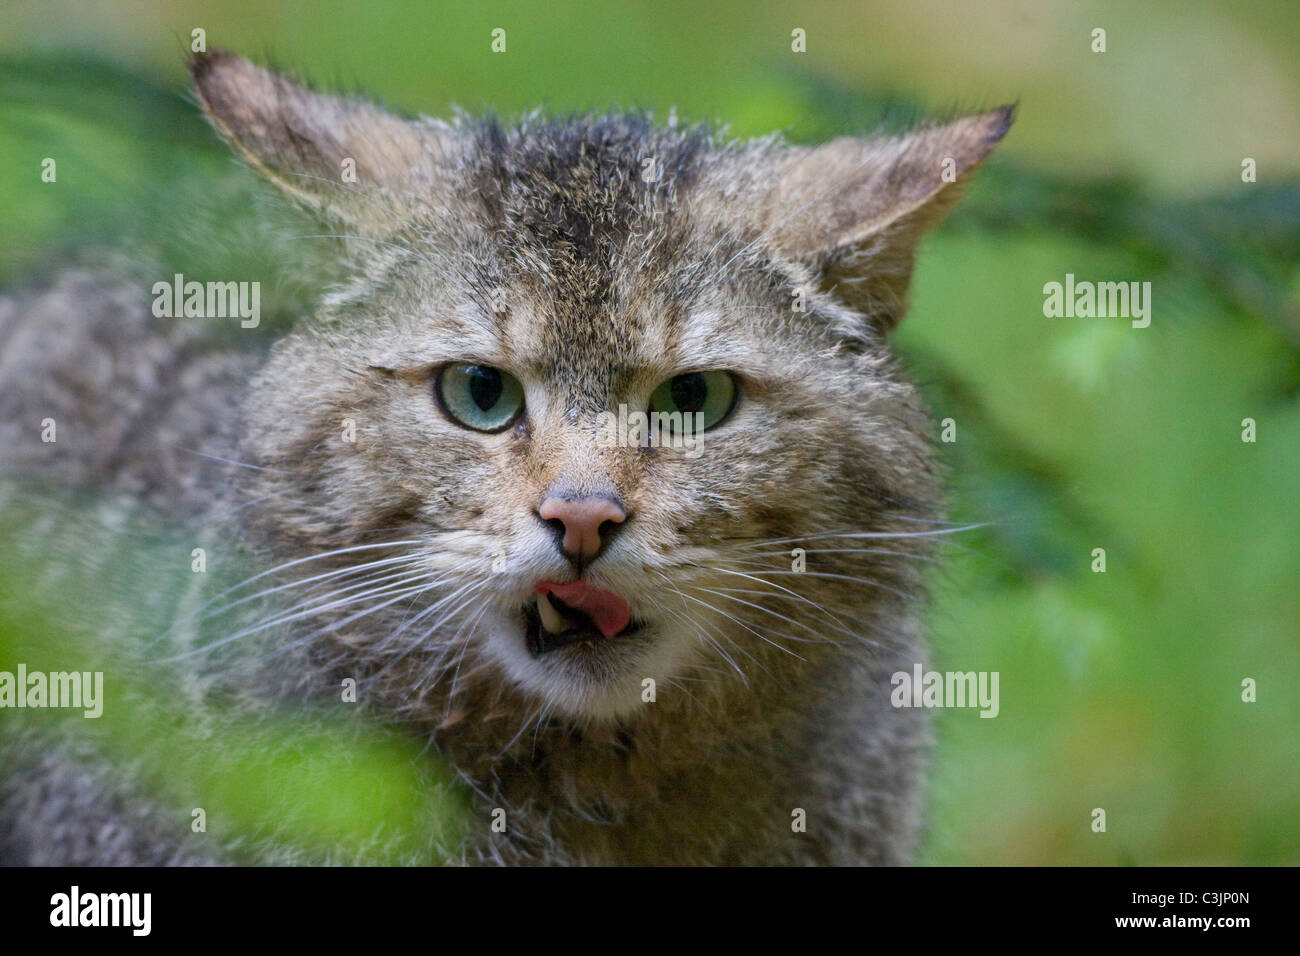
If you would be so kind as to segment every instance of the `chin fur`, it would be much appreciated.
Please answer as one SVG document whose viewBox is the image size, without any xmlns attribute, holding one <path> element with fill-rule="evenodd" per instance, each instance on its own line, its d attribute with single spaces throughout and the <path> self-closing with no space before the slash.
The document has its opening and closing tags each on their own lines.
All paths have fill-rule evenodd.
<svg viewBox="0 0 1300 956">
<path fill-rule="evenodd" d="M 651 702 L 645 701 L 647 678 L 654 681 L 655 694 L 680 671 L 687 649 L 678 638 L 652 623 L 629 637 L 573 645 L 537 657 L 528 649 L 517 621 L 509 621 L 502 617 L 484 636 L 490 654 L 497 660 L 507 682 L 554 714 L 586 722 L 607 723 L 635 719 Z"/>
</svg>

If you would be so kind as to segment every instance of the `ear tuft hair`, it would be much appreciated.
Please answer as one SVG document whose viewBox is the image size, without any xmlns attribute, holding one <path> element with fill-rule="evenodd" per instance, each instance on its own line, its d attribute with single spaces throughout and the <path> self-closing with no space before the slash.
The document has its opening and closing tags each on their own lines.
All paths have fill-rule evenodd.
<svg viewBox="0 0 1300 956">
<path fill-rule="evenodd" d="M 392 222 L 395 205 L 388 194 L 399 193 L 409 203 L 432 185 L 449 147 L 446 127 L 404 120 L 369 102 L 313 92 L 294 81 L 229 52 L 216 48 L 193 56 L 188 65 L 200 106 L 218 131 L 253 167 L 294 197 L 316 209 L 339 217 L 358 229 L 381 232 Z"/>
<path fill-rule="evenodd" d="M 896 137 L 841 138 L 820 146 L 790 148 L 778 159 L 771 189 L 764 198 L 760 224 L 775 252 L 814 269 L 822 291 L 829 291 L 889 332 L 901 318 L 917 241 L 951 209 L 972 173 L 1007 132 L 1014 118 L 1014 107 L 1008 105 L 988 112 L 962 117 L 946 124 L 925 126 Z"/>
</svg>

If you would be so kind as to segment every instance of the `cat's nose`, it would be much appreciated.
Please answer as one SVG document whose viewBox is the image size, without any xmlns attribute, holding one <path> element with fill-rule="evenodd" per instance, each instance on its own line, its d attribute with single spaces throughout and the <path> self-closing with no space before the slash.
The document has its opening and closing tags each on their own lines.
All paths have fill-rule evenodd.
<svg viewBox="0 0 1300 956">
<path fill-rule="evenodd" d="M 553 495 L 546 498 L 538 508 L 537 515 L 556 531 L 561 549 L 568 558 L 580 567 L 597 556 L 604 544 L 627 518 L 627 512 L 615 498 L 599 496 L 586 496 L 566 497 Z"/>
</svg>

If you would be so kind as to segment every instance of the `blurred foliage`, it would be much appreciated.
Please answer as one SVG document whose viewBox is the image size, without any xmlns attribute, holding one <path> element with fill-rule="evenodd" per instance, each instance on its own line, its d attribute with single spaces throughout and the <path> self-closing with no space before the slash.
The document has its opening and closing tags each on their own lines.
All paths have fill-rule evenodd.
<svg viewBox="0 0 1300 956">
<path fill-rule="evenodd" d="M 0 672 L 79 672 L 102 672 L 101 716 L 86 719 L 82 710 L 5 710 L 6 732 L 19 728 L 66 741 L 92 771 L 101 756 L 126 771 L 126 798 L 152 800 L 172 832 L 184 834 L 179 848 L 201 858 L 257 859 L 255 847 L 266 842 L 295 861 L 439 863 L 469 826 L 469 804 L 446 768 L 416 740 L 356 716 L 354 704 L 263 712 L 209 696 L 203 706 L 194 706 L 194 681 L 179 668 L 161 663 L 169 624 L 176 619 L 194 575 L 189 566 L 190 541 L 144 516 L 125 522 L 89 502 L 67 502 L 57 491 L 38 499 L 9 487 L 0 516 Z M 59 555 L 57 570 L 45 567 L 34 552 L 43 547 Z M 233 576 L 229 569 L 204 582 L 217 593 Z M 204 810 L 204 831 L 191 830 L 193 808 Z M 36 529 L 29 518 L 38 510 L 42 517 Z"/>
<path fill-rule="evenodd" d="M 939 714 L 926 861 L 937 863 L 1300 863 L 1300 655 L 1300 195 L 1298 6 L 1279 2 L 1219 8 L 1212 4 L 809 4 L 794 15 L 769 4 L 702 8 L 676 1 L 608 9 L 571 5 L 280 4 L 170 5 L 150 21 L 147 3 L 54 35 L 27 11 L 17 22 L 36 49 L 0 67 L 0 282 L 12 283 L 109 242 L 127 258 L 143 247 L 166 263 L 201 263 L 223 278 L 258 278 L 280 291 L 281 325 L 311 290 L 273 235 L 237 233 L 235 208 L 276 201 L 250 188 L 177 90 L 190 26 L 206 25 L 210 43 L 321 70 L 349 70 L 343 88 L 365 88 L 403 109 L 443 112 L 449 99 L 511 111 L 543 102 L 556 109 L 641 105 L 730 121 L 739 135 L 782 129 L 804 141 L 905 122 L 948 95 L 974 106 L 1019 98 L 1019 121 L 947 225 L 924 245 L 899 346 L 937 414 L 957 422 L 957 442 L 939 445 L 952 471 L 954 516 L 990 524 L 957 540 L 934 584 L 934 666 L 1001 672 L 1001 715 L 988 721 L 967 710 Z M 383 741 L 351 763 L 356 778 L 329 778 L 331 799 L 302 809 L 325 833 L 355 813 L 362 833 L 378 815 L 402 825 L 427 814 L 399 745 Z M 1124 319 L 1044 319 L 1042 286 L 1072 273 L 1081 279 L 1151 281 L 1152 326 L 1133 330 Z M 335 762 L 327 737 L 310 737 L 289 795 L 324 792 L 320 769 Z M 229 769 L 279 781 L 279 757 L 234 749 Z M 1106 24 L 1112 49 L 1105 60 L 1086 52 L 1089 28 Z M 810 30 L 806 60 L 788 54 L 791 25 Z M 509 27 L 509 53 L 487 54 L 488 29 Z M 59 157 L 58 186 L 38 183 L 42 156 Z M 1245 155 L 1260 157 L 1260 183 L 1239 181 Z M 358 796 L 361 779 L 389 789 L 373 805 Z M 130 69 L 47 50 L 92 50 Z M 1108 833 L 1089 831 L 1092 808 L 1107 809 Z M 1258 703 L 1240 701 L 1244 677 L 1259 681 Z M 1107 549 L 1107 573 L 1090 572 L 1095 547 Z M 1257 421 L 1258 442 L 1241 442 L 1242 419 Z M 218 783 L 193 764 L 197 787 Z"/>
</svg>

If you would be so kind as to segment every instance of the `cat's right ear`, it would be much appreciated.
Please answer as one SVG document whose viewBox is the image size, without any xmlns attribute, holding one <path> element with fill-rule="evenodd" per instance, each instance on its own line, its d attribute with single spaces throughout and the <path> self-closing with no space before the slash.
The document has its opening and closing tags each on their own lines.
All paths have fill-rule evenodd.
<svg viewBox="0 0 1300 956">
<path fill-rule="evenodd" d="M 781 255 L 810 267 L 820 289 L 852 306 L 881 331 L 892 331 L 903 314 L 917 244 L 924 233 L 935 226 L 954 204 L 966 182 L 1011 126 L 1015 108 L 1007 107 L 922 127 L 897 137 L 840 138 L 816 147 L 792 147 L 779 154 L 756 204 L 763 238 Z"/>
<path fill-rule="evenodd" d="M 308 206 L 339 219 L 360 232 L 381 233 L 396 223 L 402 209 L 409 210 L 414 196 L 428 195 L 449 147 L 447 132 L 431 123 L 409 122 L 365 101 L 317 93 L 229 52 L 214 49 L 194 56 L 188 64 L 200 105 L 219 133 L 262 174 Z"/>
</svg>

